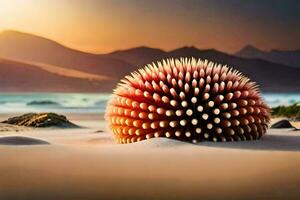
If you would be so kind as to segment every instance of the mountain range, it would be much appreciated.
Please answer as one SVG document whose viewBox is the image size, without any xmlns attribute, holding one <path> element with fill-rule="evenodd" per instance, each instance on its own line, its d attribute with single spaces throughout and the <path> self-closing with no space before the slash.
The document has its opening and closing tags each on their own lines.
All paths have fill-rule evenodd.
<svg viewBox="0 0 300 200">
<path fill-rule="evenodd" d="M 268 61 L 285 65 L 287 65 L 296 67 L 300 67 L 300 49 L 298 50 L 293 50 L 285 51 L 279 50 L 263 51 L 251 45 L 247 45 L 239 51 L 235 53 L 236 56 L 246 58 L 259 58 Z"/>
<path fill-rule="evenodd" d="M 247 58 L 240 53 L 232 55 L 212 49 L 201 50 L 194 47 L 184 47 L 169 51 L 146 47 L 144 46 L 125 50 L 121 50 L 106 54 L 94 54 L 80 51 L 66 47 L 54 41 L 38 36 L 26 33 L 15 31 L 5 31 L 0 34 L 0 91 L 17 91 L 21 92 L 25 91 L 56 92 L 111 92 L 116 85 L 120 78 L 138 68 L 142 67 L 146 64 L 166 58 L 177 57 L 192 57 L 206 59 L 231 66 L 238 69 L 245 74 L 261 85 L 263 91 L 268 92 L 300 92 L 300 69 L 289 63 L 281 63 L 256 57 Z"/>
</svg>

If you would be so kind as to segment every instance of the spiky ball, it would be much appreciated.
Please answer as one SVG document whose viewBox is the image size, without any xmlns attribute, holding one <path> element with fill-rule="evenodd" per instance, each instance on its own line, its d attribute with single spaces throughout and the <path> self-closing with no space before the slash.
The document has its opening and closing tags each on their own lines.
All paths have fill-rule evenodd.
<svg viewBox="0 0 300 200">
<path fill-rule="evenodd" d="M 168 59 L 161 62 L 150 64 L 126 77 L 119 83 L 112 98 L 108 104 L 106 117 L 118 143 L 127 143 L 139 141 L 155 137 L 165 137 L 188 141 L 195 143 L 201 141 L 224 141 L 247 140 L 259 139 L 266 131 L 270 120 L 269 108 L 262 100 L 258 86 L 238 71 L 231 68 L 210 62 L 206 60 L 181 58 L 180 60 L 176 59 Z"/>
</svg>

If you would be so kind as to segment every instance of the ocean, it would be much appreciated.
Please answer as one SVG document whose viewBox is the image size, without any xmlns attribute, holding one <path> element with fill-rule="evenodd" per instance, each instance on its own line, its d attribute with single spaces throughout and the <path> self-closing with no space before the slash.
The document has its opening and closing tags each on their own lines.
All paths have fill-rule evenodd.
<svg viewBox="0 0 300 200">
<path fill-rule="evenodd" d="M 111 94 L 101 94 L 73 93 L 0 93 L 0 114 L 16 113 L 39 112 L 46 112 L 69 113 L 104 113 L 106 108 L 107 100 L 110 98 Z M 267 103 L 270 107 L 274 107 L 280 105 L 289 105 L 300 101 L 300 93 L 264 93 L 263 97 Z"/>
</svg>

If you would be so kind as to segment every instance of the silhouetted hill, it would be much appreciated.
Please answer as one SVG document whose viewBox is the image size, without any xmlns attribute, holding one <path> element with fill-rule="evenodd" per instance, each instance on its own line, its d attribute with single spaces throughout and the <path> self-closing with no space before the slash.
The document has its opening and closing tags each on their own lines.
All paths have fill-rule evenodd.
<svg viewBox="0 0 300 200">
<path fill-rule="evenodd" d="M 286 65 L 297 67 L 300 67 L 300 50 L 293 50 L 287 51 L 279 50 L 263 51 L 253 46 L 249 45 L 247 45 L 235 54 L 237 56 L 245 58 L 259 58 L 268 61 L 281 64 Z"/>
<path fill-rule="evenodd" d="M 297 68 L 274 63 L 273 63 L 259 59 L 252 59 L 242 58 L 231 55 L 212 49 L 201 50 L 194 47 L 183 47 L 167 52 L 162 52 L 155 57 L 151 56 L 151 60 L 159 60 L 162 58 L 169 58 L 192 57 L 206 59 L 222 64 L 226 64 L 239 70 L 252 79 L 259 83 L 262 87 L 263 91 L 274 92 L 300 92 L 300 79 L 298 78 L 300 75 L 300 68 Z M 119 55 L 124 55 L 124 58 L 120 56 L 119 59 L 125 59 L 125 57 L 130 57 L 132 52 L 129 48 L 129 50 L 119 51 Z M 140 66 L 150 62 L 141 62 Z M 143 54 L 143 60 L 148 60 L 145 58 L 146 54 Z M 137 55 L 136 51 L 134 55 Z M 142 50 L 145 52 L 145 49 Z"/>
<path fill-rule="evenodd" d="M 13 61 L 4 59 L 0 59 L 0 91 L 15 92 L 111 92 L 111 86 L 110 81 L 106 80 L 101 81 L 85 79 L 86 78 L 75 78 L 71 76 L 59 75 L 55 73 L 52 73 L 37 66 L 30 64 Z"/>
<path fill-rule="evenodd" d="M 145 64 L 146 63 L 150 63 L 156 60 L 156 59 L 160 59 L 163 58 L 166 53 L 166 52 L 160 49 L 150 48 L 143 46 L 142 47 L 138 47 L 126 50 L 121 50 L 113 52 L 107 55 L 108 56 L 112 58 L 114 58 L 125 61 L 133 65 L 142 67 L 141 65 Z"/>
<path fill-rule="evenodd" d="M 27 61 L 44 63 L 54 65 L 61 67 L 74 69 L 86 72 L 109 76 L 118 79 L 124 75 L 127 71 L 131 69 L 131 65 L 123 61 L 111 58 L 105 56 L 99 55 L 83 52 L 77 50 L 71 49 L 51 40 L 38 36 L 26 33 L 15 31 L 5 31 L 0 34 L 0 57 L 9 59 L 14 60 L 22 60 Z"/>
<path fill-rule="evenodd" d="M 214 61 L 222 60 L 228 58 L 229 60 L 233 57 L 225 53 L 218 51 L 214 49 L 196 49 L 198 48 L 191 46 L 193 47 L 184 47 L 173 50 L 169 52 L 168 52 L 167 56 L 170 57 L 194 57 L 198 58 L 207 59 Z"/>
</svg>

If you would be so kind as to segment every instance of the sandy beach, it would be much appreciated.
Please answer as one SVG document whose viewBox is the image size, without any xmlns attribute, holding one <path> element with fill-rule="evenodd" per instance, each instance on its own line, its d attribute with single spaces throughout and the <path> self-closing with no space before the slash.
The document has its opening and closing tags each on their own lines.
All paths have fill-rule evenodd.
<svg viewBox="0 0 300 200">
<path fill-rule="evenodd" d="M 19 136 L 42 140 L 51 144 L 21 145 L 0 145 L 0 199 L 106 199 L 273 199 L 300 199 L 299 187 L 300 183 L 300 132 L 287 129 L 278 130 L 270 129 L 265 137 L 258 141 L 219 143 L 204 142 L 195 145 L 165 138 L 157 138 L 132 144 L 122 145 L 115 144 L 111 134 L 107 130 L 103 117 L 99 115 L 71 115 L 70 119 L 75 123 L 84 127 L 80 129 L 25 129 L 17 132 L 12 128 L 7 131 L 0 132 L 1 139 L 14 136 L 17 141 Z M 1 121 L 7 116 L 0 116 Z"/>
<path fill-rule="evenodd" d="M 272 1 L 250 0 L 246 1 L 228 0 L 224 1 L 182 0 L 147 1 L 131 0 L 0 0 L 0 200 L 300 200 L 300 0 Z"/>
</svg>

